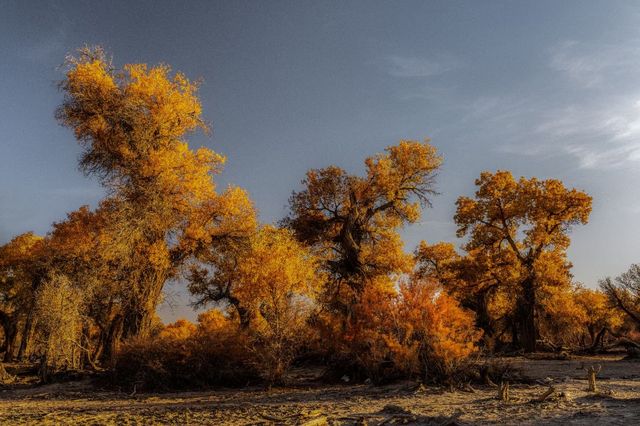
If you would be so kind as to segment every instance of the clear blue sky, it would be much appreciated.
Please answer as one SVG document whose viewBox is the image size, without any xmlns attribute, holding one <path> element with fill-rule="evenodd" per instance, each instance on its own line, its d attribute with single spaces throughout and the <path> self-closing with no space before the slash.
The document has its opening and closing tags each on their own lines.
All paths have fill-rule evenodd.
<svg viewBox="0 0 640 426">
<path fill-rule="evenodd" d="M 593 286 L 600 277 L 617 274 L 640 259 L 640 6 L 637 2 L 591 1 L 480 2 L 476 1 L 224 1 L 51 1 L 45 2 L 0 0 L 0 243 L 23 231 L 47 232 L 51 223 L 83 204 L 95 205 L 104 194 L 96 182 L 83 176 L 75 167 L 79 150 L 70 131 L 58 126 L 52 114 L 62 98 L 56 87 L 65 54 L 84 44 L 100 44 L 113 54 L 116 64 L 131 62 L 164 63 L 204 82 L 200 93 L 205 115 L 213 124 L 213 136 L 196 135 L 191 145 L 205 145 L 228 156 L 228 165 L 220 181 L 248 188 L 264 222 L 276 221 L 286 213 L 287 198 L 308 168 L 336 164 L 356 173 L 362 171 L 362 159 L 403 138 L 431 138 L 446 159 L 438 180 L 439 195 L 420 223 L 403 231 L 408 251 L 420 241 L 456 240 L 452 219 L 456 197 L 474 192 L 473 180 L 482 170 L 509 169 L 516 175 L 558 178 L 595 196 L 591 223 L 574 231 L 570 254 L 576 279 Z M 163 306 L 164 319 L 188 314 L 185 298 L 180 296 L 180 284 L 169 287 L 175 307 Z"/>
</svg>

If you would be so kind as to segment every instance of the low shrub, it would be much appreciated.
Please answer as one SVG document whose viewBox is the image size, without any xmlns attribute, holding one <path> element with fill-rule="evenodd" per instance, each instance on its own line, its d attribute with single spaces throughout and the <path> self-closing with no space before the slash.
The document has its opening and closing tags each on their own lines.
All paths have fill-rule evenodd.
<svg viewBox="0 0 640 426">
<path fill-rule="evenodd" d="M 185 320 L 181 320 L 164 328 L 158 336 L 141 339 L 134 339 L 124 344 L 118 352 L 113 372 L 113 383 L 122 386 L 134 387 L 138 390 L 150 390 L 159 391 L 175 389 L 187 389 L 208 387 L 220 385 L 225 386 L 240 386 L 259 379 L 257 372 L 252 366 L 250 360 L 243 355 L 243 338 L 235 324 L 218 311 L 211 311 L 200 315 L 197 326 Z"/>
<path fill-rule="evenodd" d="M 377 383 L 403 378 L 413 378 L 432 383 L 449 383 L 464 380 L 470 371 L 470 357 L 476 351 L 481 332 L 475 328 L 473 314 L 460 307 L 457 301 L 443 291 L 437 283 L 423 280 L 410 280 L 400 285 L 398 293 L 380 286 L 373 286 L 365 291 L 350 320 L 343 335 L 339 337 L 332 359 L 332 366 L 336 371 L 358 378 L 365 377 Z"/>
</svg>

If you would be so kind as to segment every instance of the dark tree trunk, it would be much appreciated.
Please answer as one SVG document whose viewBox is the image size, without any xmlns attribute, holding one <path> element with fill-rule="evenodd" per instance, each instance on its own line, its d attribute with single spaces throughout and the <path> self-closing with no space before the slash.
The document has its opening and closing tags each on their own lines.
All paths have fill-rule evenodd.
<svg viewBox="0 0 640 426">
<path fill-rule="evenodd" d="M 4 334 L 4 341 L 3 345 L 4 353 L 4 362 L 12 361 L 14 355 L 15 343 L 17 335 L 17 320 L 4 312 L 0 312 L 0 326 L 2 326 Z"/>
<path fill-rule="evenodd" d="M 604 346 L 603 341 L 608 328 L 604 327 L 600 331 L 595 337 L 596 338 L 592 338 L 592 345 L 590 349 L 590 351 L 595 352 L 599 350 L 599 349 L 603 349 Z"/>
<path fill-rule="evenodd" d="M 489 295 L 487 291 L 484 291 L 477 294 L 476 299 L 476 304 L 477 308 L 476 312 L 477 316 L 476 321 L 478 327 L 483 330 L 485 336 L 491 338 L 494 334 L 494 330 L 492 324 L 490 315 L 488 309 L 488 295 Z"/>
<path fill-rule="evenodd" d="M 596 334 L 595 329 L 593 326 L 589 326 L 587 327 L 588 331 L 591 345 L 594 345 L 596 337 Z"/>
<path fill-rule="evenodd" d="M 523 282 L 521 288 L 521 294 L 518 300 L 518 321 L 519 327 L 520 343 L 525 352 L 535 352 L 536 348 L 537 330 L 535 319 L 535 309 L 536 301 L 534 281 L 533 278 L 529 278 Z"/>
<path fill-rule="evenodd" d="M 24 326 L 20 345 L 17 357 L 19 361 L 23 361 L 28 354 L 29 346 L 33 332 L 34 324 L 33 312 L 31 310 L 27 316 Z"/>
<path fill-rule="evenodd" d="M 124 317 L 122 338 L 125 339 L 136 337 L 147 337 L 149 334 L 152 316 L 155 310 L 151 311 L 143 306 L 139 306 L 128 310 Z"/>
<path fill-rule="evenodd" d="M 240 324 L 241 328 L 245 329 L 249 326 L 251 319 L 249 311 L 241 305 L 240 301 L 236 298 L 232 296 L 227 297 L 229 303 L 234 307 L 239 317 Z"/>
<path fill-rule="evenodd" d="M 121 316 L 116 316 L 111 322 L 109 326 L 102 335 L 101 344 L 102 349 L 100 354 L 99 354 L 102 365 L 111 365 L 114 360 L 118 344 L 121 339 L 123 331 L 123 322 Z"/>
<path fill-rule="evenodd" d="M 519 348 L 520 346 L 520 340 L 518 335 L 518 331 L 519 327 L 517 319 L 514 317 L 510 319 L 511 337 L 511 342 L 512 348 Z"/>
<path fill-rule="evenodd" d="M 14 357 L 15 347 L 17 336 L 17 329 L 16 325 L 12 323 L 8 328 L 5 328 L 5 340 L 6 338 L 5 347 L 5 351 L 4 360 L 5 362 L 12 361 Z"/>
</svg>

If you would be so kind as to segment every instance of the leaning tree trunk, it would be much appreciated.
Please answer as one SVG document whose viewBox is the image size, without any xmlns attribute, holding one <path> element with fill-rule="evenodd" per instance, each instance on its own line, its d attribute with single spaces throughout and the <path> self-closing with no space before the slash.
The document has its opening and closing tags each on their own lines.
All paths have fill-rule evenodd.
<svg viewBox="0 0 640 426">
<path fill-rule="evenodd" d="M 520 329 L 518 322 L 517 315 L 511 315 L 509 318 L 509 327 L 511 334 L 511 344 L 512 348 L 519 348 L 520 346 L 520 341 L 518 333 L 519 327 Z"/>
<path fill-rule="evenodd" d="M 536 348 L 537 329 L 535 321 L 535 306 L 536 302 L 534 280 L 533 278 L 527 278 L 522 284 L 521 288 L 522 292 L 518 300 L 518 322 L 519 326 L 520 342 L 525 352 L 535 352 Z"/>
</svg>

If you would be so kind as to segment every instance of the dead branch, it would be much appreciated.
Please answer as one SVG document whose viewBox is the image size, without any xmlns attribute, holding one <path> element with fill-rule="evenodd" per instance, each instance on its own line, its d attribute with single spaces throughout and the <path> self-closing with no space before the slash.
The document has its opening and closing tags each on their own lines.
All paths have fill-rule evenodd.
<svg viewBox="0 0 640 426">
<path fill-rule="evenodd" d="M 547 391 L 542 395 L 538 398 L 538 402 L 543 402 L 546 400 L 556 392 L 556 390 L 554 386 L 550 385 Z"/>
</svg>

